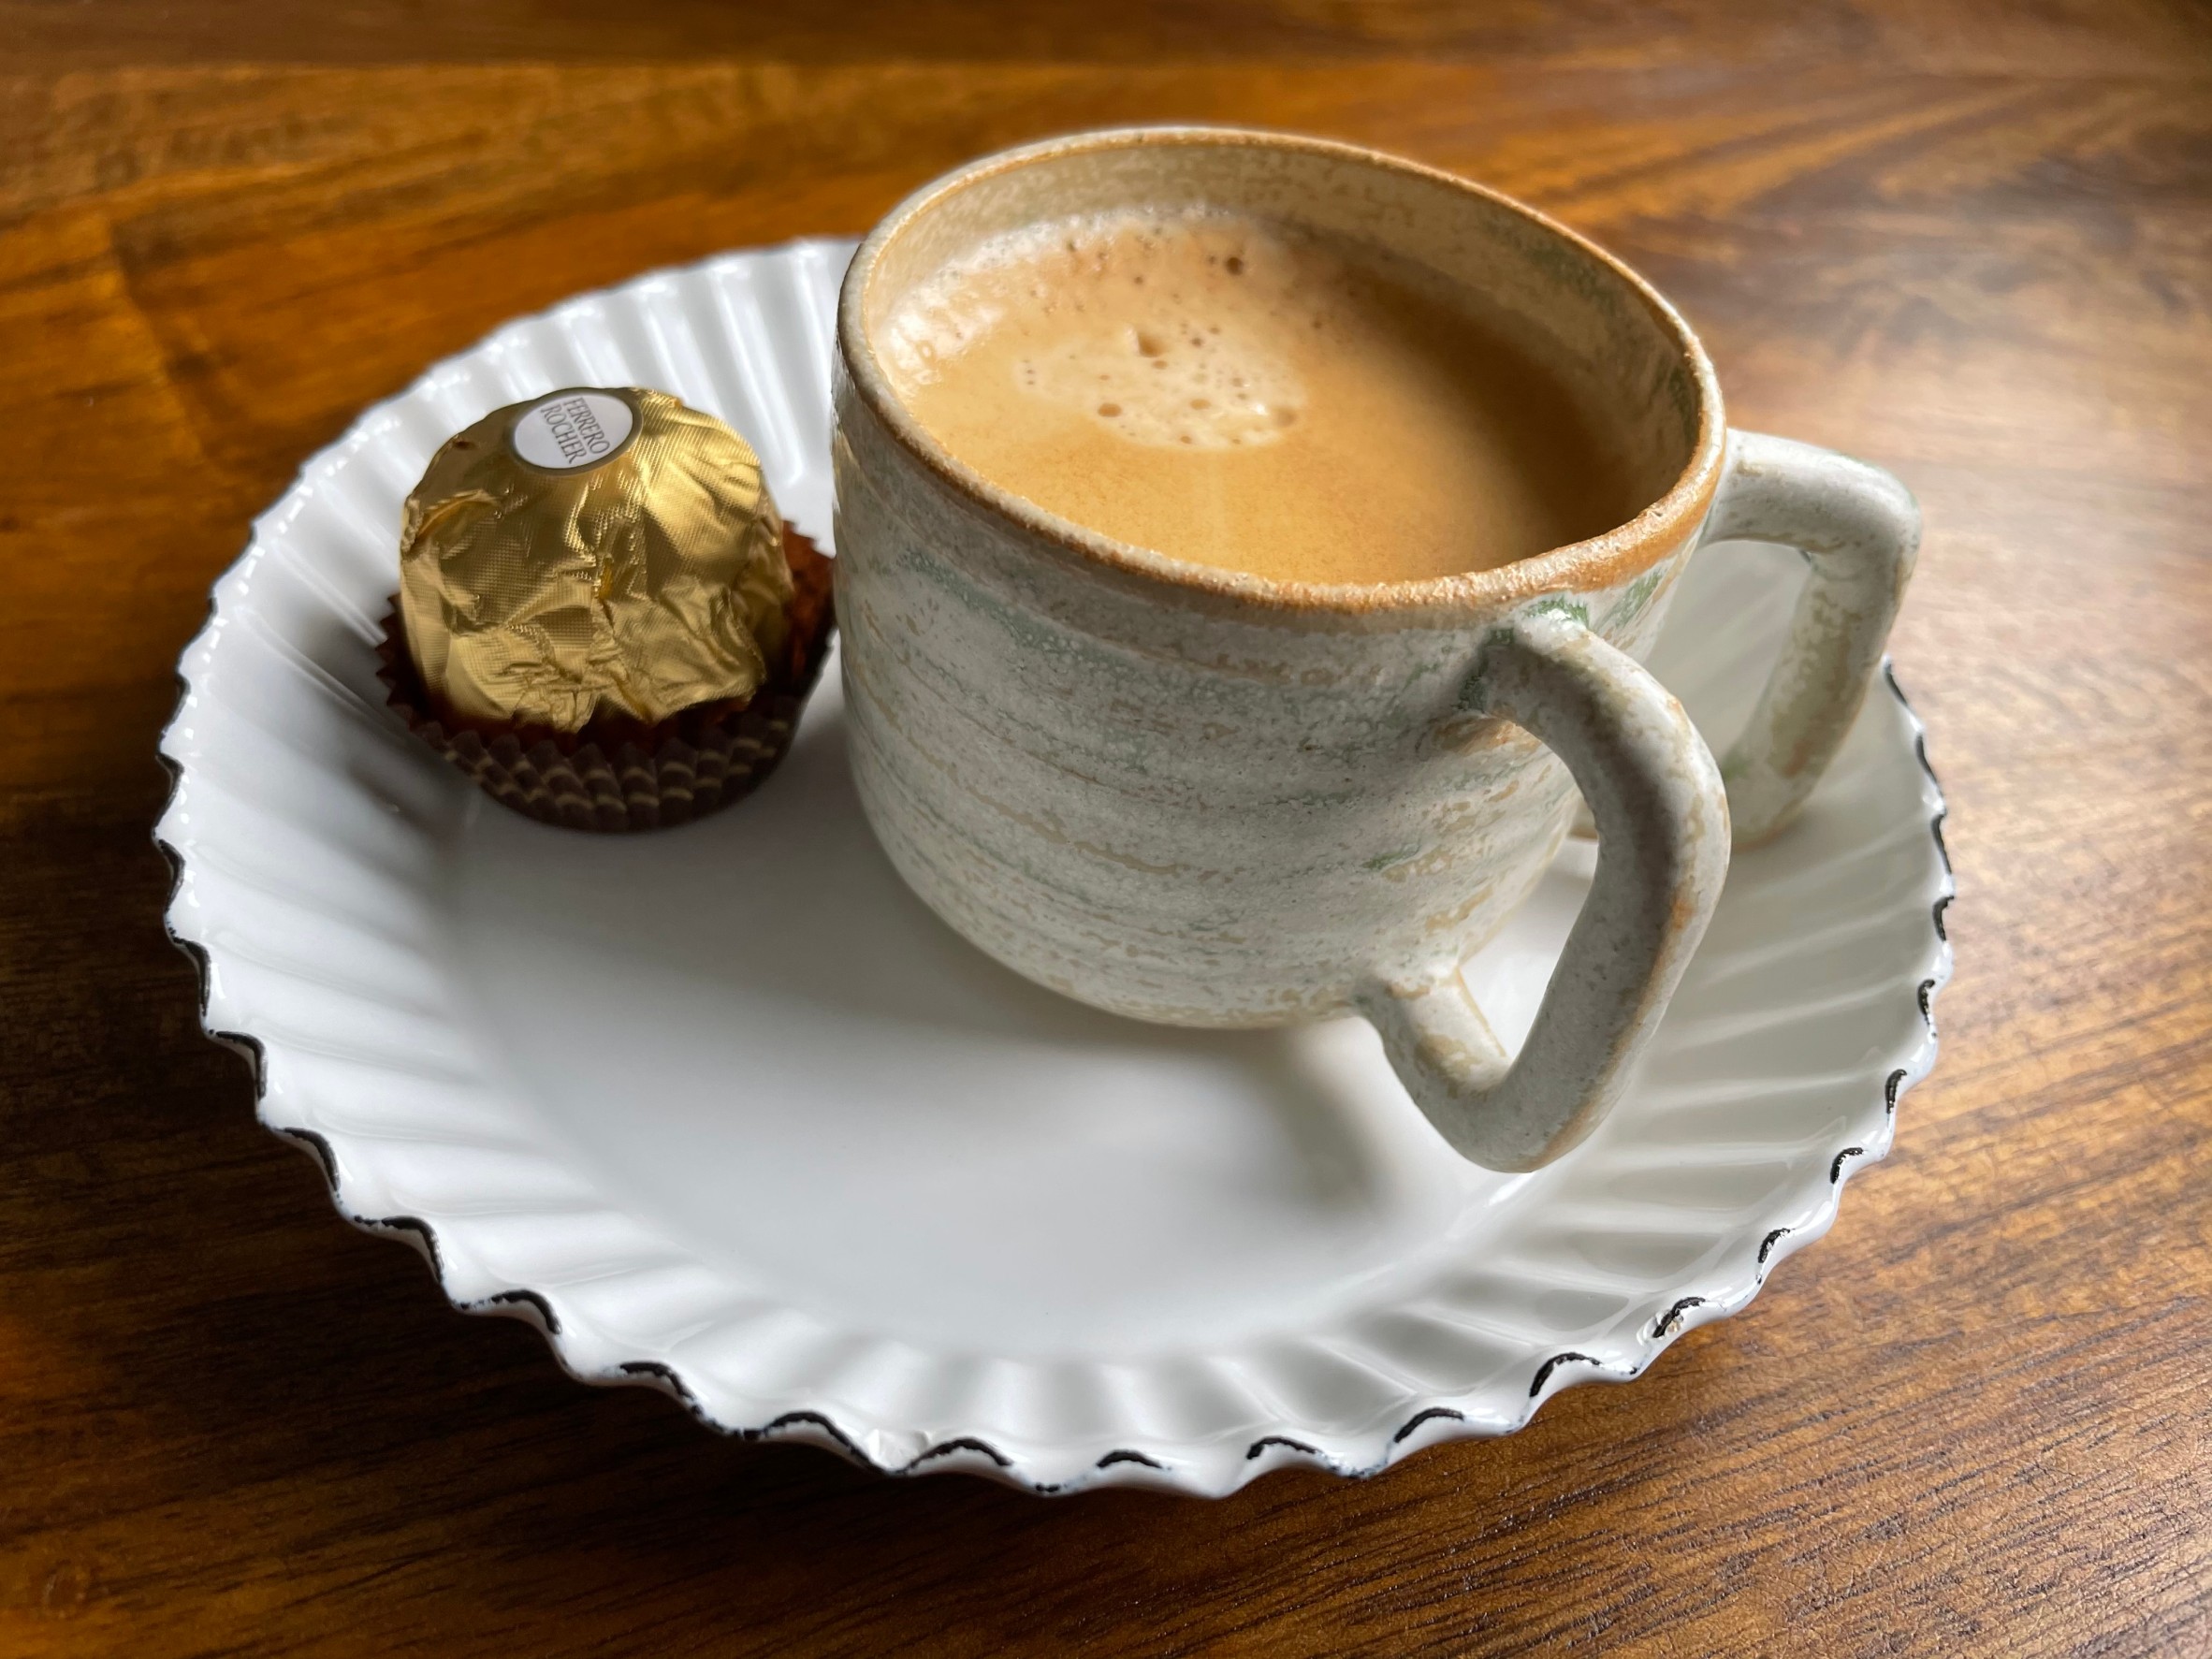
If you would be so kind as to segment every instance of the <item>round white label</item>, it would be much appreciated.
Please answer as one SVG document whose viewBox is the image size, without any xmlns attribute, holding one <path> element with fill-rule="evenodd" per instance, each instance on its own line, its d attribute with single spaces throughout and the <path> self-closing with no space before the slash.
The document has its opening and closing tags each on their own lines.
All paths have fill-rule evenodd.
<svg viewBox="0 0 2212 1659">
<path fill-rule="evenodd" d="M 598 390 L 558 393 L 526 411 L 512 424 L 511 440 L 514 450 L 524 461 L 547 470 L 570 470 L 594 464 L 612 456 L 631 434 L 635 415 L 626 400 Z"/>
</svg>

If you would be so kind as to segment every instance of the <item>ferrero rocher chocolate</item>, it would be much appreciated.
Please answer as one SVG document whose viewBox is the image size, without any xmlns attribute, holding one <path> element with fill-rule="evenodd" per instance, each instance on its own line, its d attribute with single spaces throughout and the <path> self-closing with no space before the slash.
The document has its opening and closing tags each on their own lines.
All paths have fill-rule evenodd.
<svg viewBox="0 0 2212 1659">
<path fill-rule="evenodd" d="M 578 732 L 598 717 L 619 716 L 650 725 L 697 705 L 752 696 L 785 659 L 793 588 L 781 523 L 752 447 L 722 422 L 654 389 L 574 388 L 497 411 L 446 441 L 406 503 L 401 533 L 400 610 L 406 644 L 424 688 L 449 717 Z"/>
<path fill-rule="evenodd" d="M 761 785 L 789 750 L 804 703 L 820 675 L 834 628 L 832 561 L 778 517 L 751 447 L 721 423 L 654 390 L 575 388 L 497 412 L 445 443 L 406 504 L 400 587 L 378 649 L 389 703 L 415 735 L 505 807 L 545 822 L 603 833 L 633 832 L 682 823 L 724 808 Z"/>
</svg>

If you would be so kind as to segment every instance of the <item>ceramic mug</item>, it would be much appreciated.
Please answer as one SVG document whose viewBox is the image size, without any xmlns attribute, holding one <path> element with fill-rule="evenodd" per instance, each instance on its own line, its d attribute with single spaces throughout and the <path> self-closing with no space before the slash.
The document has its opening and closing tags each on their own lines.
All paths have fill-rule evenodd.
<svg viewBox="0 0 2212 1659">
<path fill-rule="evenodd" d="M 884 851 L 917 895 L 974 944 L 1042 985 L 1123 1015 L 1190 1026 L 1259 1026 L 1361 1011 L 1375 1025 L 1405 1088 L 1453 1148 L 1492 1169 L 1535 1169 L 1579 1141 L 1613 1103 L 1707 925 L 1735 845 L 1764 839 L 1792 819 L 1850 726 L 1879 658 L 1917 546 L 1917 508 L 1893 476 L 1827 451 L 1726 429 L 1711 363 L 1681 316 L 1634 271 L 1530 209 L 1448 174 L 1337 142 L 1243 130 L 1160 127 L 1081 134 L 981 159 L 908 197 L 864 241 L 844 282 L 837 320 L 836 583 L 852 759 L 861 800 Z M 951 457 L 900 401 L 879 358 L 875 335 L 901 294 L 993 234 L 1066 213 L 1207 206 L 1367 240 L 1479 290 L 1524 328 L 1542 331 L 1600 399 L 1650 505 L 1613 531 L 1490 571 L 1381 585 L 1289 584 L 1190 563 L 1109 539 L 1015 497 Z M 1785 646 L 1747 728 L 1719 768 L 1672 695 L 1637 665 L 1699 541 L 1746 536 L 1802 548 L 1812 569 Z M 1519 1055 L 1506 1057 L 1458 972 L 1536 884 L 1571 826 L 1579 788 L 1601 838 L 1594 880 Z"/>
</svg>

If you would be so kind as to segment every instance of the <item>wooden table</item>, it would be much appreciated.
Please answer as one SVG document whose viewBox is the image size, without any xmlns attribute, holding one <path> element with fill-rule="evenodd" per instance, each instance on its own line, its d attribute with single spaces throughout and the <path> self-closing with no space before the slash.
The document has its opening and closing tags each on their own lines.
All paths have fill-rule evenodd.
<svg viewBox="0 0 2212 1659">
<path fill-rule="evenodd" d="M 42 1653 L 1128 1652 L 2175 1653 L 2212 1650 L 2212 21 L 2180 2 L 1449 7 L 1436 0 L 552 7 L 502 0 L 471 7 L 0 0 L 0 1652 Z M 1125 1493 L 1047 1503 L 963 1478 L 886 1482 L 808 1450 L 718 1443 L 659 1395 L 576 1387 L 522 1326 L 455 1317 L 415 1259 L 342 1226 L 307 1161 L 255 1127 L 247 1073 L 197 1032 L 194 974 L 159 927 L 169 878 L 148 837 L 166 787 L 152 757 L 178 653 L 256 510 L 360 408 L 506 317 L 652 266 L 811 231 L 859 231 L 912 184 L 977 152 L 1058 128 L 1170 116 L 1266 123 L 1366 139 L 1500 184 L 1596 235 L 1656 279 L 1707 332 L 1739 423 L 1844 447 L 1896 469 L 1925 501 L 1930 534 L 1895 647 L 1953 803 L 1958 977 L 1941 1005 L 1944 1062 L 1905 1105 L 1896 1156 L 1853 1181 L 1839 1226 L 1738 1318 L 1691 1334 L 1632 1388 L 1575 1390 L 1512 1440 L 1436 1448 L 1372 1484 L 1286 1473 L 1215 1506 Z"/>
</svg>

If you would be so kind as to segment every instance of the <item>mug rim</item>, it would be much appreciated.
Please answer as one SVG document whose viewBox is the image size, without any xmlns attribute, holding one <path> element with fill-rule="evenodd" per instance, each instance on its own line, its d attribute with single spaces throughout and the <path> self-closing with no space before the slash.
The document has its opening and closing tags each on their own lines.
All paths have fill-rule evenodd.
<svg viewBox="0 0 2212 1659">
<path fill-rule="evenodd" d="M 1680 313 L 1650 282 L 1597 244 L 1523 202 L 1448 171 L 1361 145 L 1259 128 L 1181 124 L 1097 128 L 1010 147 L 965 164 L 911 192 L 877 224 L 857 248 L 840 287 L 836 330 L 840 359 L 853 390 L 899 445 L 969 502 L 1091 563 L 1167 586 L 1273 609 L 1343 614 L 1477 608 L 1566 589 L 1587 591 L 1611 587 L 1650 568 L 1693 532 L 1711 504 L 1722 471 L 1725 431 L 1718 378 L 1701 341 Z M 1699 425 L 1689 459 L 1666 490 L 1630 518 L 1597 534 L 1484 570 L 1399 581 L 1323 583 L 1282 580 L 1184 560 L 1088 529 L 998 485 L 951 454 L 916 418 L 893 388 L 868 335 L 865 313 L 866 292 L 880 256 L 900 231 L 949 196 L 986 179 L 1063 154 L 1156 144 L 1281 149 L 1336 158 L 1437 183 L 1515 214 L 1598 267 L 1637 299 L 1681 350 L 1696 389 Z"/>
</svg>

